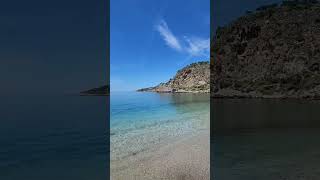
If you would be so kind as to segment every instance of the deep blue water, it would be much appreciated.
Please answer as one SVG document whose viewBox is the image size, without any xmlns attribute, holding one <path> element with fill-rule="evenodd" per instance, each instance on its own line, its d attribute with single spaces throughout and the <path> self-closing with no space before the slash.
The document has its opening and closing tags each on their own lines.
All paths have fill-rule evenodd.
<svg viewBox="0 0 320 180">
<path fill-rule="evenodd" d="M 2 95 L 0 104 L 0 180 L 52 180 L 70 180 L 74 179 L 79 180 L 100 180 L 107 178 L 108 158 L 108 138 L 107 134 L 108 112 L 109 110 L 107 97 L 89 97 L 74 95 L 43 95 L 15 96 L 11 95 L 7 96 Z"/>
<path fill-rule="evenodd" d="M 310 179 L 314 180 L 319 179 L 320 175 L 319 162 L 320 164 L 320 145 L 319 141 L 320 137 L 320 113 L 319 109 L 320 101 L 300 100 L 253 99 L 211 99 L 211 123 L 212 127 L 211 152 L 211 166 L 212 174 L 215 179 L 228 180 L 284 180 L 305 180 Z"/>
</svg>

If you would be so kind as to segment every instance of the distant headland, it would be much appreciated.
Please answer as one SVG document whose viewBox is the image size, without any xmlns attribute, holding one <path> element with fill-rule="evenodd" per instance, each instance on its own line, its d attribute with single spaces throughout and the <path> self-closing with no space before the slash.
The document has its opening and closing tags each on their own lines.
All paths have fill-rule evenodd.
<svg viewBox="0 0 320 180">
<path fill-rule="evenodd" d="M 157 86 L 139 89 L 136 91 L 141 92 L 146 92 L 169 93 L 209 93 L 210 91 L 210 65 L 208 61 L 203 61 L 201 62 L 193 63 L 189 65 L 178 71 L 174 77 L 167 82 L 165 83 L 161 83 Z"/>
<path fill-rule="evenodd" d="M 87 96 L 109 96 L 110 94 L 110 90 L 109 85 L 104 85 L 106 86 L 100 86 L 102 87 L 95 88 L 85 91 L 81 92 L 80 95 Z"/>
</svg>

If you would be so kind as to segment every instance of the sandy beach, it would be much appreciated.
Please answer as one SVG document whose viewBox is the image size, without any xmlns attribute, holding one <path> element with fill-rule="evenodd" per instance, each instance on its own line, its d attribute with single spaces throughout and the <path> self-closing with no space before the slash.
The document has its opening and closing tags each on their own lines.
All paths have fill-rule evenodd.
<svg viewBox="0 0 320 180">
<path fill-rule="evenodd" d="M 182 137 L 173 142 L 168 142 L 157 147 L 125 158 L 121 160 L 111 162 L 111 179 L 114 180 L 182 180 L 205 180 L 210 179 L 210 168 L 209 170 L 210 162 L 210 147 L 209 138 L 210 134 L 209 130 L 203 130 L 196 134 L 193 134 L 189 136 Z"/>
</svg>

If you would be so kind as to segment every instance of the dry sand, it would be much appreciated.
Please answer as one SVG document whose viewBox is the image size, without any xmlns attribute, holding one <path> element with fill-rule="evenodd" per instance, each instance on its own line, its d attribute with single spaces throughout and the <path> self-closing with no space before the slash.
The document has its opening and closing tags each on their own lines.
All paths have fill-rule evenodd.
<svg viewBox="0 0 320 180">
<path fill-rule="evenodd" d="M 184 137 L 174 142 L 168 143 L 157 148 L 133 155 L 120 161 L 111 161 L 111 179 L 114 180 L 206 180 L 210 179 L 210 140 L 210 133 L 208 129 L 195 135 L 188 137 Z"/>
</svg>

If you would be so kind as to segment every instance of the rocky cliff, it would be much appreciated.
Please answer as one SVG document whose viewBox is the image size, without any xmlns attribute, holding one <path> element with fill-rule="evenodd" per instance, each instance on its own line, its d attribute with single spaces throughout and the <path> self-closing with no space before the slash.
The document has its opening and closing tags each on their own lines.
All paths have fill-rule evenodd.
<svg viewBox="0 0 320 180">
<path fill-rule="evenodd" d="M 177 93 L 182 92 L 209 92 L 210 88 L 210 67 L 209 62 L 197 62 L 199 63 L 194 63 L 189 65 L 178 71 L 174 77 L 167 82 L 166 83 L 162 83 L 154 87 L 140 89 L 136 91 L 139 91 L 162 92 L 162 93 L 166 92 L 170 93 L 175 92 Z"/>
<path fill-rule="evenodd" d="M 211 96 L 216 97 L 237 97 L 260 98 L 320 98 L 320 5 L 312 1 L 311 3 L 297 3 L 286 1 L 281 5 L 274 5 L 260 7 L 254 12 L 248 11 L 247 14 L 224 27 L 218 28 L 216 34 L 211 43 Z"/>
</svg>

